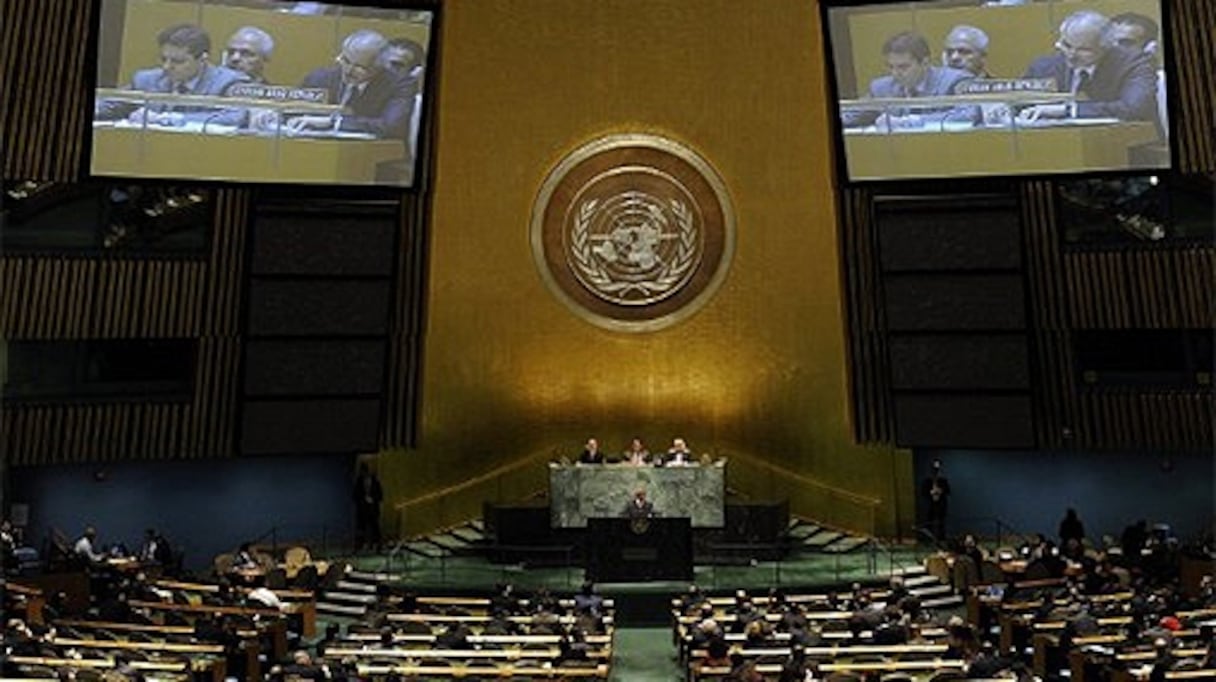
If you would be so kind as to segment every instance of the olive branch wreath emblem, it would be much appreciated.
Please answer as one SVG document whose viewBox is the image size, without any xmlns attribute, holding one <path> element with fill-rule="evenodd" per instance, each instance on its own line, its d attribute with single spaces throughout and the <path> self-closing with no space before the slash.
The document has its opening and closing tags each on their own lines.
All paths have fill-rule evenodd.
<svg viewBox="0 0 1216 682">
<path fill-rule="evenodd" d="M 698 232 L 692 212 L 685 203 L 675 199 L 668 200 L 669 207 L 676 220 L 679 241 L 674 258 L 664 264 L 662 268 L 653 279 L 639 282 L 617 281 L 594 257 L 589 236 L 590 222 L 600 204 L 600 199 L 589 199 L 580 204 L 571 235 L 571 253 L 575 266 L 584 279 L 600 292 L 624 298 L 633 289 L 646 295 L 667 293 L 675 287 L 696 262 Z"/>
</svg>

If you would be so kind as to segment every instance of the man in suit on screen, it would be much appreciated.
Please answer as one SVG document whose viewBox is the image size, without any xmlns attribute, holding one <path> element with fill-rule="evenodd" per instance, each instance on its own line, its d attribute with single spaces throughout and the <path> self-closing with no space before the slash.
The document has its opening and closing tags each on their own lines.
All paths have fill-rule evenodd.
<svg viewBox="0 0 1216 682">
<path fill-rule="evenodd" d="M 1157 113 L 1157 75 L 1150 57 L 1142 51 L 1128 50 L 1112 42 L 1112 23 L 1104 16 L 1089 9 L 1070 14 L 1060 25 L 1055 53 L 1035 60 L 1026 70 L 1025 78 L 1054 78 L 1057 91 L 1077 94 L 1077 102 L 1034 105 L 1021 110 L 1018 115 L 1021 120 L 1080 118 L 1114 118 L 1123 121 L 1152 121 Z"/>
<path fill-rule="evenodd" d="M 209 64 L 211 41 L 206 31 L 192 24 L 180 24 L 163 29 L 157 37 L 162 66 L 136 71 L 125 89 L 154 93 L 174 93 L 183 95 L 223 96 L 235 84 L 248 81 L 247 74 L 222 66 Z M 243 121 L 246 113 L 242 110 L 218 110 L 214 107 L 157 103 L 144 106 L 135 101 L 100 100 L 95 109 L 95 118 L 104 120 L 126 118 L 133 122 L 163 125 L 180 125 L 190 121 L 216 122 L 221 124 L 236 125 Z"/>
<path fill-rule="evenodd" d="M 381 34 L 370 30 L 359 30 L 347 36 L 333 66 L 316 69 L 307 75 L 300 86 L 307 88 L 320 88 L 326 90 L 328 103 L 343 105 L 343 113 L 332 116 L 305 115 L 288 119 L 285 126 L 289 131 L 298 133 L 310 130 L 328 130 L 369 133 L 380 138 L 406 138 L 414 102 L 413 94 L 404 76 L 387 67 L 382 57 L 389 43 Z"/>
<path fill-rule="evenodd" d="M 924 36 L 907 30 L 890 37 L 884 44 L 882 50 L 889 74 L 871 80 L 867 98 L 910 98 L 954 95 L 959 84 L 975 76 L 971 72 L 945 66 L 936 66 L 931 63 L 929 46 Z M 942 121 L 975 122 L 979 116 L 978 108 L 971 106 L 948 107 L 876 107 L 871 109 L 851 108 L 842 111 L 842 122 L 845 127 L 877 125 L 881 128 L 915 128 Z"/>
</svg>

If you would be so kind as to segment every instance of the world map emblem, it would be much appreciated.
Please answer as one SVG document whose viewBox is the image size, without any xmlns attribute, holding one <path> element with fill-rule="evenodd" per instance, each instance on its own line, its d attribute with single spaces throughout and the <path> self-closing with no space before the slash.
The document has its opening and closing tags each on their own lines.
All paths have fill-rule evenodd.
<svg viewBox="0 0 1216 682">
<path fill-rule="evenodd" d="M 581 317 L 598 326 L 624 331 L 650 331 L 673 324 L 693 313 L 710 298 L 724 277 L 734 248 L 734 221 L 725 187 L 715 170 L 694 151 L 672 140 L 654 135 L 633 134 L 604 137 L 583 145 L 563 158 L 548 176 L 534 204 L 531 234 L 533 253 L 542 276 L 553 293 Z"/>
</svg>

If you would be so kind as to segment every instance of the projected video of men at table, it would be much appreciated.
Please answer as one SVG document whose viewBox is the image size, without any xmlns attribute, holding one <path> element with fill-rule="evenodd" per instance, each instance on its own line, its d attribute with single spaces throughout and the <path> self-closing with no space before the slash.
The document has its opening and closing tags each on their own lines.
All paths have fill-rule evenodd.
<svg viewBox="0 0 1216 682">
<path fill-rule="evenodd" d="M 1031 3 L 933 1 L 832 7 L 827 16 L 839 97 L 838 108 L 849 175 L 852 180 L 1030 174 L 1170 167 L 1164 48 L 1159 0 L 1054 0 Z"/>
<path fill-rule="evenodd" d="M 414 179 L 418 132 L 424 97 L 424 74 L 433 16 L 431 11 L 356 7 L 325 3 L 270 0 L 103 0 L 97 63 L 98 73 L 93 122 L 92 172 L 97 175 L 225 180 L 256 182 L 412 186 Z"/>
</svg>

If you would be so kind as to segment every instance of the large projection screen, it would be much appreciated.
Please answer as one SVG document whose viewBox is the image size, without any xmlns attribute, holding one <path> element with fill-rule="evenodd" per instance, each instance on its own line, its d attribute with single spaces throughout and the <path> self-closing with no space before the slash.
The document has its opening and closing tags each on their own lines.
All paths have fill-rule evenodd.
<svg viewBox="0 0 1216 682">
<path fill-rule="evenodd" d="M 103 0 L 101 7 L 90 167 L 94 175 L 294 184 L 413 186 L 415 182 L 418 132 L 426 98 L 426 70 L 434 13 L 429 10 L 349 6 L 327 3 L 266 0 Z"/>
<path fill-rule="evenodd" d="M 1169 169 L 1166 46 L 1159 0 L 1058 0 L 1034 2 L 937 0 L 859 4 L 840 0 L 826 12 L 836 94 L 835 110 L 850 181 Z"/>
</svg>

